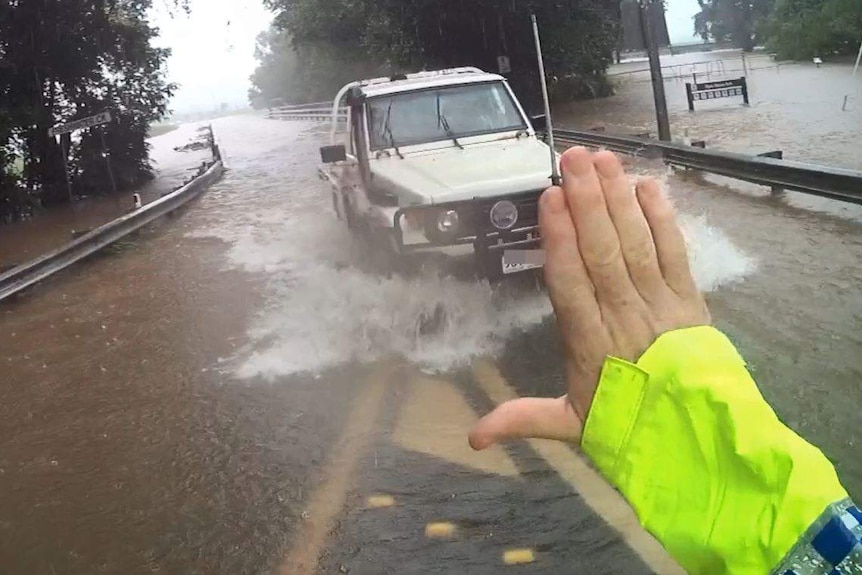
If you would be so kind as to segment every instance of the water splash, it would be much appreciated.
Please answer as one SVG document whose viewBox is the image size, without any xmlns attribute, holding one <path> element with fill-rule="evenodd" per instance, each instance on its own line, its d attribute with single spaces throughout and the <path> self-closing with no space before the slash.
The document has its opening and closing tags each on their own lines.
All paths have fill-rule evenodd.
<svg viewBox="0 0 862 575">
<path fill-rule="evenodd" d="M 193 232 L 193 237 L 217 237 L 230 244 L 227 265 L 265 277 L 267 300 L 248 332 L 249 342 L 230 363 L 238 376 L 245 378 L 260 376 L 269 379 L 301 372 L 318 372 L 332 366 L 353 361 L 366 362 L 389 356 L 401 356 L 422 368 L 435 371 L 463 365 L 478 355 L 497 354 L 512 335 L 540 324 L 553 312 L 545 294 L 535 289 L 498 289 L 483 281 L 466 281 L 430 269 L 409 277 L 381 277 L 362 268 L 362 248 L 331 212 L 327 187 L 313 177 L 317 149 L 298 138 L 288 148 L 270 149 L 256 155 L 235 156 L 232 174 L 204 200 L 214 203 L 207 212 L 215 215 L 206 228 Z M 699 286 L 708 291 L 753 272 L 754 264 L 719 231 L 709 226 L 704 217 L 686 217 L 683 222 L 688 236 L 693 271 Z M 274 161 L 287 162 L 296 167 L 287 174 L 270 169 Z"/>
<path fill-rule="evenodd" d="M 711 292 L 723 285 L 738 281 L 751 274 L 757 269 L 755 260 L 738 249 L 724 233 L 708 224 L 705 216 L 696 216 L 682 215 L 679 220 L 686 239 L 692 273 L 700 290 L 706 292 Z"/>
<path fill-rule="evenodd" d="M 551 311 L 546 296 L 536 292 L 521 294 L 515 301 L 501 297 L 485 282 L 466 282 L 428 272 L 413 278 L 375 276 L 352 267 L 337 269 L 324 264 L 308 266 L 296 272 L 275 274 L 273 291 L 267 310 L 261 314 L 250 333 L 253 350 L 237 371 L 242 378 L 260 375 L 271 377 L 303 371 L 315 371 L 346 361 L 371 361 L 387 355 L 400 355 L 418 365 L 436 370 L 444 370 L 460 365 L 476 355 L 497 352 L 511 332 L 540 323 Z M 267 342 L 261 349 L 255 342 Z"/>
</svg>

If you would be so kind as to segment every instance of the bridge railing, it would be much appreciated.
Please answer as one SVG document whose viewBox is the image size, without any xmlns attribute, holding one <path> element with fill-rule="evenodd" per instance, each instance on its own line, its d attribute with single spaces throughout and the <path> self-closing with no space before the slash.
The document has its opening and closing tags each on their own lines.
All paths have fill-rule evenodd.
<svg viewBox="0 0 862 575">
<path fill-rule="evenodd" d="M 270 119 L 286 121 L 329 121 L 332 116 L 332 102 L 320 102 L 298 105 L 282 106 L 269 109 L 266 117 Z M 340 108 L 336 114 L 337 121 L 347 122 L 348 113 L 347 108 Z"/>
<path fill-rule="evenodd" d="M 720 175 L 769 187 L 773 190 L 790 190 L 846 202 L 862 205 L 862 172 L 831 167 L 807 164 L 778 159 L 705 149 L 677 143 L 662 142 L 635 136 L 624 136 L 602 133 L 560 129 L 554 131 L 557 142 L 604 148 L 627 154 L 661 158 L 665 163 Z M 285 106 L 271 110 L 267 117 L 280 120 L 329 121 L 331 117 L 331 106 L 323 107 L 321 103 L 298 106 Z M 341 108 L 338 113 L 338 120 L 347 121 L 347 108 Z"/>
</svg>

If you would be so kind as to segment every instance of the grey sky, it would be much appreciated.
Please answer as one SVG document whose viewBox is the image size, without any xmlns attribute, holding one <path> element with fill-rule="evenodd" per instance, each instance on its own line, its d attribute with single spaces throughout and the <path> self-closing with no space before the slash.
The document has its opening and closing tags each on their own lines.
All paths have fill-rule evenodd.
<svg viewBox="0 0 862 575">
<path fill-rule="evenodd" d="M 696 42 L 700 39 L 694 36 L 693 27 L 693 17 L 700 9 L 697 0 L 667 0 L 668 7 L 666 15 L 671 42 L 678 44 Z"/>
<path fill-rule="evenodd" d="M 173 53 L 168 65 L 168 72 L 171 80 L 180 84 L 181 88 L 171 102 L 171 108 L 178 113 L 196 110 L 211 110 L 223 103 L 234 105 L 247 105 L 247 92 L 250 86 L 249 77 L 255 69 L 254 48 L 257 35 L 269 26 L 273 15 L 263 8 L 261 0 L 191 0 L 191 16 L 180 13 L 171 17 L 162 9 L 155 10 L 153 21 L 162 30 L 159 45 L 172 48 Z"/>
<path fill-rule="evenodd" d="M 161 30 L 160 45 L 172 48 L 174 53 L 169 62 L 170 79 L 182 85 L 171 104 L 172 109 L 179 113 L 196 110 L 210 110 L 224 103 L 235 105 L 246 105 L 249 77 L 257 66 L 253 55 L 256 36 L 268 27 L 273 15 L 263 8 L 261 0 L 191 0 L 192 12 L 190 16 L 178 14 L 170 18 L 163 9 L 155 9 L 154 21 Z M 694 42 L 692 17 L 698 10 L 697 0 L 668 0 L 667 18 L 671 40 L 675 43 Z"/>
</svg>

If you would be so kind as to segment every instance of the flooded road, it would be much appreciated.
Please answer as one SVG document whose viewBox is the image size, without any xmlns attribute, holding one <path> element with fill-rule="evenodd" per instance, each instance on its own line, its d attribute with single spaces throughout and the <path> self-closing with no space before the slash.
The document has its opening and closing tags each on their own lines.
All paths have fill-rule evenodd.
<svg viewBox="0 0 862 575">
<path fill-rule="evenodd" d="M 545 296 L 530 285 L 492 287 L 434 274 L 384 278 L 365 271 L 362 252 L 331 213 L 326 186 L 316 178 L 318 147 L 326 138 L 315 126 L 236 116 L 215 122 L 229 170 L 223 180 L 177 215 L 154 225 L 121 252 L 103 255 L 62 273 L 0 310 L 0 571 L 9 573 L 358 574 L 403 573 L 668 573 L 676 572 L 656 544 L 635 526 L 632 515 L 569 447 L 545 442 L 522 442 L 476 455 L 466 446 L 466 432 L 479 416 L 513 395 L 557 395 L 564 385 L 553 321 Z M 827 451 L 852 495 L 862 499 L 862 428 L 858 407 L 862 401 L 862 228 L 855 217 L 807 210 L 759 191 L 668 171 L 661 165 L 630 159 L 636 171 L 660 176 L 683 214 L 697 281 L 707 294 L 716 322 L 738 343 L 764 393 L 787 423 Z M 438 313 L 443 319 L 433 334 L 421 329 L 423 319 Z"/>
<path fill-rule="evenodd" d="M 106 223 L 130 211 L 134 205 L 133 194 L 139 192 L 143 205 L 160 198 L 162 194 L 172 191 L 189 179 L 203 162 L 211 159 L 210 149 L 182 151 L 174 150 L 200 138 L 197 125 L 184 125 L 179 129 L 149 140 L 152 146 L 151 159 L 156 177 L 136 191 L 130 191 L 109 197 L 91 197 L 79 199 L 70 205 L 55 206 L 37 213 L 32 219 L 7 225 L 0 226 L 0 270 L 27 262 L 62 246 L 74 239 L 74 234 L 88 231 Z"/>
<path fill-rule="evenodd" d="M 724 50 L 708 53 L 693 53 L 661 57 L 673 139 L 706 140 L 706 147 L 751 154 L 782 149 L 785 159 L 862 170 L 862 156 L 859 152 L 862 139 L 862 75 L 852 78 L 853 64 L 824 63 L 819 69 L 812 63 L 775 62 L 768 54 L 758 53 L 743 56 L 740 51 Z M 609 131 L 626 133 L 657 132 L 648 63 L 636 61 L 612 66 L 609 73 L 617 92 L 613 97 L 572 103 L 555 109 L 560 125 L 586 128 L 605 125 Z M 696 112 L 688 112 L 685 84 L 695 79 L 700 83 L 735 78 L 746 76 L 750 95 L 750 107 L 744 107 L 741 96 L 696 103 Z"/>
</svg>

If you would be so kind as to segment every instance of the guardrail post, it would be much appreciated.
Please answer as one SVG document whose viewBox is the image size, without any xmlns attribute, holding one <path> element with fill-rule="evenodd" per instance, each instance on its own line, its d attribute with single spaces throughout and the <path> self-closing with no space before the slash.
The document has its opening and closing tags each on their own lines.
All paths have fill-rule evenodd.
<svg viewBox="0 0 862 575">
<path fill-rule="evenodd" d="M 687 82 L 686 85 L 686 89 L 688 104 L 688 108 L 690 112 L 695 112 L 694 104 L 694 100 L 692 90 L 692 84 Z"/>
<path fill-rule="evenodd" d="M 706 148 L 706 140 L 695 140 L 690 142 L 690 145 L 697 148 L 704 149 Z M 700 172 L 702 171 L 697 169 L 688 167 L 684 167 L 685 172 Z"/>
<path fill-rule="evenodd" d="M 747 84 L 747 80 L 746 76 L 741 78 L 742 84 L 742 92 L 744 103 L 747 107 L 750 105 L 748 88 Z"/>
<path fill-rule="evenodd" d="M 762 157 L 783 160 L 783 151 L 779 150 L 775 151 L 765 152 L 757 155 L 758 157 Z M 783 187 L 777 186 L 771 186 L 770 190 L 772 195 L 777 195 L 782 193 L 785 191 Z"/>
</svg>

